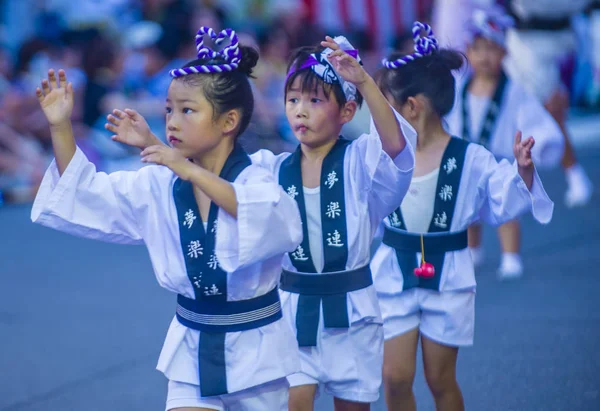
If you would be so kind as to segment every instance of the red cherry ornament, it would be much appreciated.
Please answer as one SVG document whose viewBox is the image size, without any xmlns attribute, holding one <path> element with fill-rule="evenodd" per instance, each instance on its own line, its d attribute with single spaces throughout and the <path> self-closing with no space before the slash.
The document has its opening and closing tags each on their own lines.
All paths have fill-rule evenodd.
<svg viewBox="0 0 600 411">
<path fill-rule="evenodd" d="M 420 268 L 421 268 L 422 273 L 421 275 L 425 278 L 430 278 L 434 277 L 435 273 L 435 269 L 433 265 L 433 264 L 425 262 L 423 263 L 422 263 Z"/>
<path fill-rule="evenodd" d="M 418 267 L 414 269 L 414 272 L 415 276 L 419 277 L 423 276 L 423 272 L 421 267 Z"/>
</svg>

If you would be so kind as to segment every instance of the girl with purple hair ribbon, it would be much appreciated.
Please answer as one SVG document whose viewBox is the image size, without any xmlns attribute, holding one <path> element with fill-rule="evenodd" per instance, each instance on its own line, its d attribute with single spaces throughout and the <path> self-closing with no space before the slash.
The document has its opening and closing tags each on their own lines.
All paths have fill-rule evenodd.
<svg viewBox="0 0 600 411">
<path fill-rule="evenodd" d="M 249 124 L 255 106 L 249 78 L 258 59 L 257 51 L 240 45 L 234 30 L 228 29 L 217 33 L 203 26 L 195 37 L 199 57 L 182 68 L 172 70 L 166 105 L 166 129 L 169 145 L 157 144 L 147 146 L 141 154 L 142 161 L 150 165 L 134 172 L 99 173 L 75 144 L 70 119 L 73 106 L 73 89 L 62 70 L 56 75 L 52 69 L 36 93 L 49 122 L 56 159 L 47 171 L 30 214 L 34 222 L 81 237 L 125 244 L 146 244 L 158 284 L 177 295 L 176 313 L 170 325 L 157 366 L 169 380 L 166 410 L 288 410 L 289 384 L 286 377 L 299 370 L 299 357 L 293 346 L 295 341 L 289 325 L 283 319 L 278 287 L 283 256 L 297 248 L 302 240 L 302 226 L 296 202 L 281 188 L 271 172 L 254 164 L 236 140 Z M 133 132 L 147 126 L 142 118 L 134 112 L 122 119 L 120 111 L 109 116 L 110 128 L 131 145 L 144 137 Z M 207 35 L 218 45 L 226 45 L 221 51 L 215 51 L 204 44 Z"/>
<path fill-rule="evenodd" d="M 418 133 L 414 174 L 407 194 L 384 222 L 382 243 L 372 259 L 371 267 L 384 322 L 384 356 L 383 375 L 387 407 L 391 411 L 415 411 L 416 403 L 412 388 L 415 374 L 419 341 L 422 349 L 424 373 L 438 410 L 464 411 L 462 394 L 456 378 L 456 366 L 459 348 L 473 345 L 476 283 L 473 264 L 468 248 L 467 227 L 480 219 L 496 226 L 530 210 L 537 221 L 547 224 L 552 218 L 553 204 L 545 192 L 532 160 L 533 137 L 521 140 L 521 132 L 516 132 L 512 144 L 514 162 L 499 161 L 484 147 L 448 133 L 444 126 L 444 118 L 452 109 L 455 99 L 455 79 L 452 72 L 461 69 L 464 57 L 457 51 L 439 48 L 429 25 L 416 22 L 413 28 L 415 52 L 408 56 L 396 52 L 383 61 L 384 66 L 376 75 L 378 85 L 393 107 L 411 123 Z"/>
<path fill-rule="evenodd" d="M 280 288 L 284 317 L 296 334 L 296 351 L 300 356 L 300 370 L 287 378 L 290 384 L 290 410 L 299 411 L 312 410 L 319 386 L 333 396 L 336 410 L 367 410 L 379 397 L 383 356 L 383 338 L 381 314 L 373 286 L 370 268 L 370 247 L 375 231 L 383 218 L 402 201 L 412 174 L 414 162 L 413 146 L 416 136 L 413 128 L 391 107 L 371 76 L 362 68 L 358 51 L 342 36 L 334 38 L 328 37 L 318 46 L 299 49 L 291 56 L 285 87 L 285 104 L 286 116 L 299 143 L 295 152 L 276 155 L 266 150 L 260 150 L 251 156 L 253 163 L 266 168 L 276 177 L 289 196 L 297 202 L 303 224 L 303 241 L 295 250 L 284 257 Z M 340 136 L 342 126 L 351 120 L 364 99 L 372 115 L 370 131 L 352 142 Z M 128 135 L 136 126 L 122 124 L 115 130 L 121 139 L 152 144 L 147 129 Z"/>
</svg>

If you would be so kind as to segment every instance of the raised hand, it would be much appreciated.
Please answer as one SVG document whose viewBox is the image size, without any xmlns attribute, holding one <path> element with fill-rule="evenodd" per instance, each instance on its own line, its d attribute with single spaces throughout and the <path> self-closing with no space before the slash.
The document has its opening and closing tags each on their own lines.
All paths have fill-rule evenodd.
<svg viewBox="0 0 600 411">
<path fill-rule="evenodd" d="M 518 130 L 515 136 L 515 143 L 513 149 L 515 158 L 518 164 L 518 166 L 524 169 L 532 169 L 534 165 L 531 154 L 531 151 L 535 144 L 534 138 L 530 136 L 524 141 L 522 141 L 522 132 Z"/>
<path fill-rule="evenodd" d="M 62 69 L 58 71 L 58 83 L 57 81 L 55 71 L 51 68 L 48 72 L 48 79 L 42 80 L 41 87 L 36 89 L 36 95 L 43 111 L 48 121 L 51 126 L 57 126 L 69 121 L 73 110 L 74 98 L 72 83 L 68 83 L 65 72 Z"/>
<path fill-rule="evenodd" d="M 142 162 L 151 163 L 165 166 L 170 169 L 182 179 L 186 181 L 190 179 L 191 169 L 196 166 L 181 154 L 179 151 L 165 145 L 153 145 L 143 150 L 141 154 L 142 158 Z"/>
<path fill-rule="evenodd" d="M 368 73 L 363 68 L 358 61 L 358 60 L 351 56 L 343 50 L 340 47 L 330 36 L 326 36 L 326 40 L 321 42 L 322 47 L 328 47 L 333 50 L 328 56 L 328 58 L 339 75 L 343 77 L 343 79 L 353 84 L 358 87 L 364 83 L 369 77 Z"/>
<path fill-rule="evenodd" d="M 112 113 L 107 116 L 107 122 L 104 127 L 115 134 L 111 137 L 113 141 L 116 141 L 127 145 L 144 149 L 153 145 L 161 144 L 160 142 L 152 133 L 144 117 L 134 110 L 130 109 L 121 110 L 115 109 Z"/>
</svg>

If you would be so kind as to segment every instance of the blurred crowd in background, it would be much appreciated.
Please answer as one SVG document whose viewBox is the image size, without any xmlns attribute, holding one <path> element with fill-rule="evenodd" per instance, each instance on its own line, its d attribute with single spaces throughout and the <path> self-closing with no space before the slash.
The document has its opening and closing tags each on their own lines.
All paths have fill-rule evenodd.
<svg viewBox="0 0 600 411">
<path fill-rule="evenodd" d="M 372 73 L 378 68 L 381 59 L 393 49 L 411 50 L 412 44 L 409 29 L 415 19 L 430 23 L 437 6 L 441 1 L 460 3 L 468 0 L 99 0 L 0 0 L 0 190 L 5 202 L 27 202 L 32 200 L 46 168 L 52 159 L 49 129 L 34 92 L 49 68 L 64 68 L 76 91 L 76 101 L 73 121 L 79 145 L 100 170 L 108 171 L 140 168 L 139 151 L 113 142 L 104 127 L 106 115 L 115 108 L 134 108 L 146 118 L 157 135 L 164 137 L 164 103 L 170 80 L 168 71 L 193 59 L 195 55 L 194 35 L 200 26 L 209 26 L 217 30 L 230 26 L 238 32 L 241 42 L 261 50 L 254 81 L 256 106 L 253 122 L 241 140 L 249 152 L 266 147 L 276 152 L 293 149 L 297 143 L 287 123 L 284 111 L 283 90 L 288 56 L 295 47 L 317 44 L 326 35 L 344 34 L 360 52 L 366 68 Z M 597 109 L 598 95 L 588 92 L 596 86 L 591 52 L 582 52 L 577 57 L 572 76 L 571 98 L 575 104 Z M 356 119 L 343 133 L 351 139 L 368 128 L 369 113 L 359 112 Z M 593 49 L 587 34 L 589 13 L 582 13 L 577 26 L 584 51 Z"/>
</svg>

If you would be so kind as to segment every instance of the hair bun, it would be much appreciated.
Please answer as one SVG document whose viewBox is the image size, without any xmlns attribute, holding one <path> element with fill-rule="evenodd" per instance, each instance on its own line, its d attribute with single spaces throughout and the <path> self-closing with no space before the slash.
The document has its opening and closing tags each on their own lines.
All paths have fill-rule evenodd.
<svg viewBox="0 0 600 411">
<path fill-rule="evenodd" d="M 239 62 L 237 70 L 251 77 L 254 67 L 256 66 L 259 59 L 259 53 L 255 48 L 247 46 L 240 46 L 241 56 L 241 61 Z"/>
</svg>

